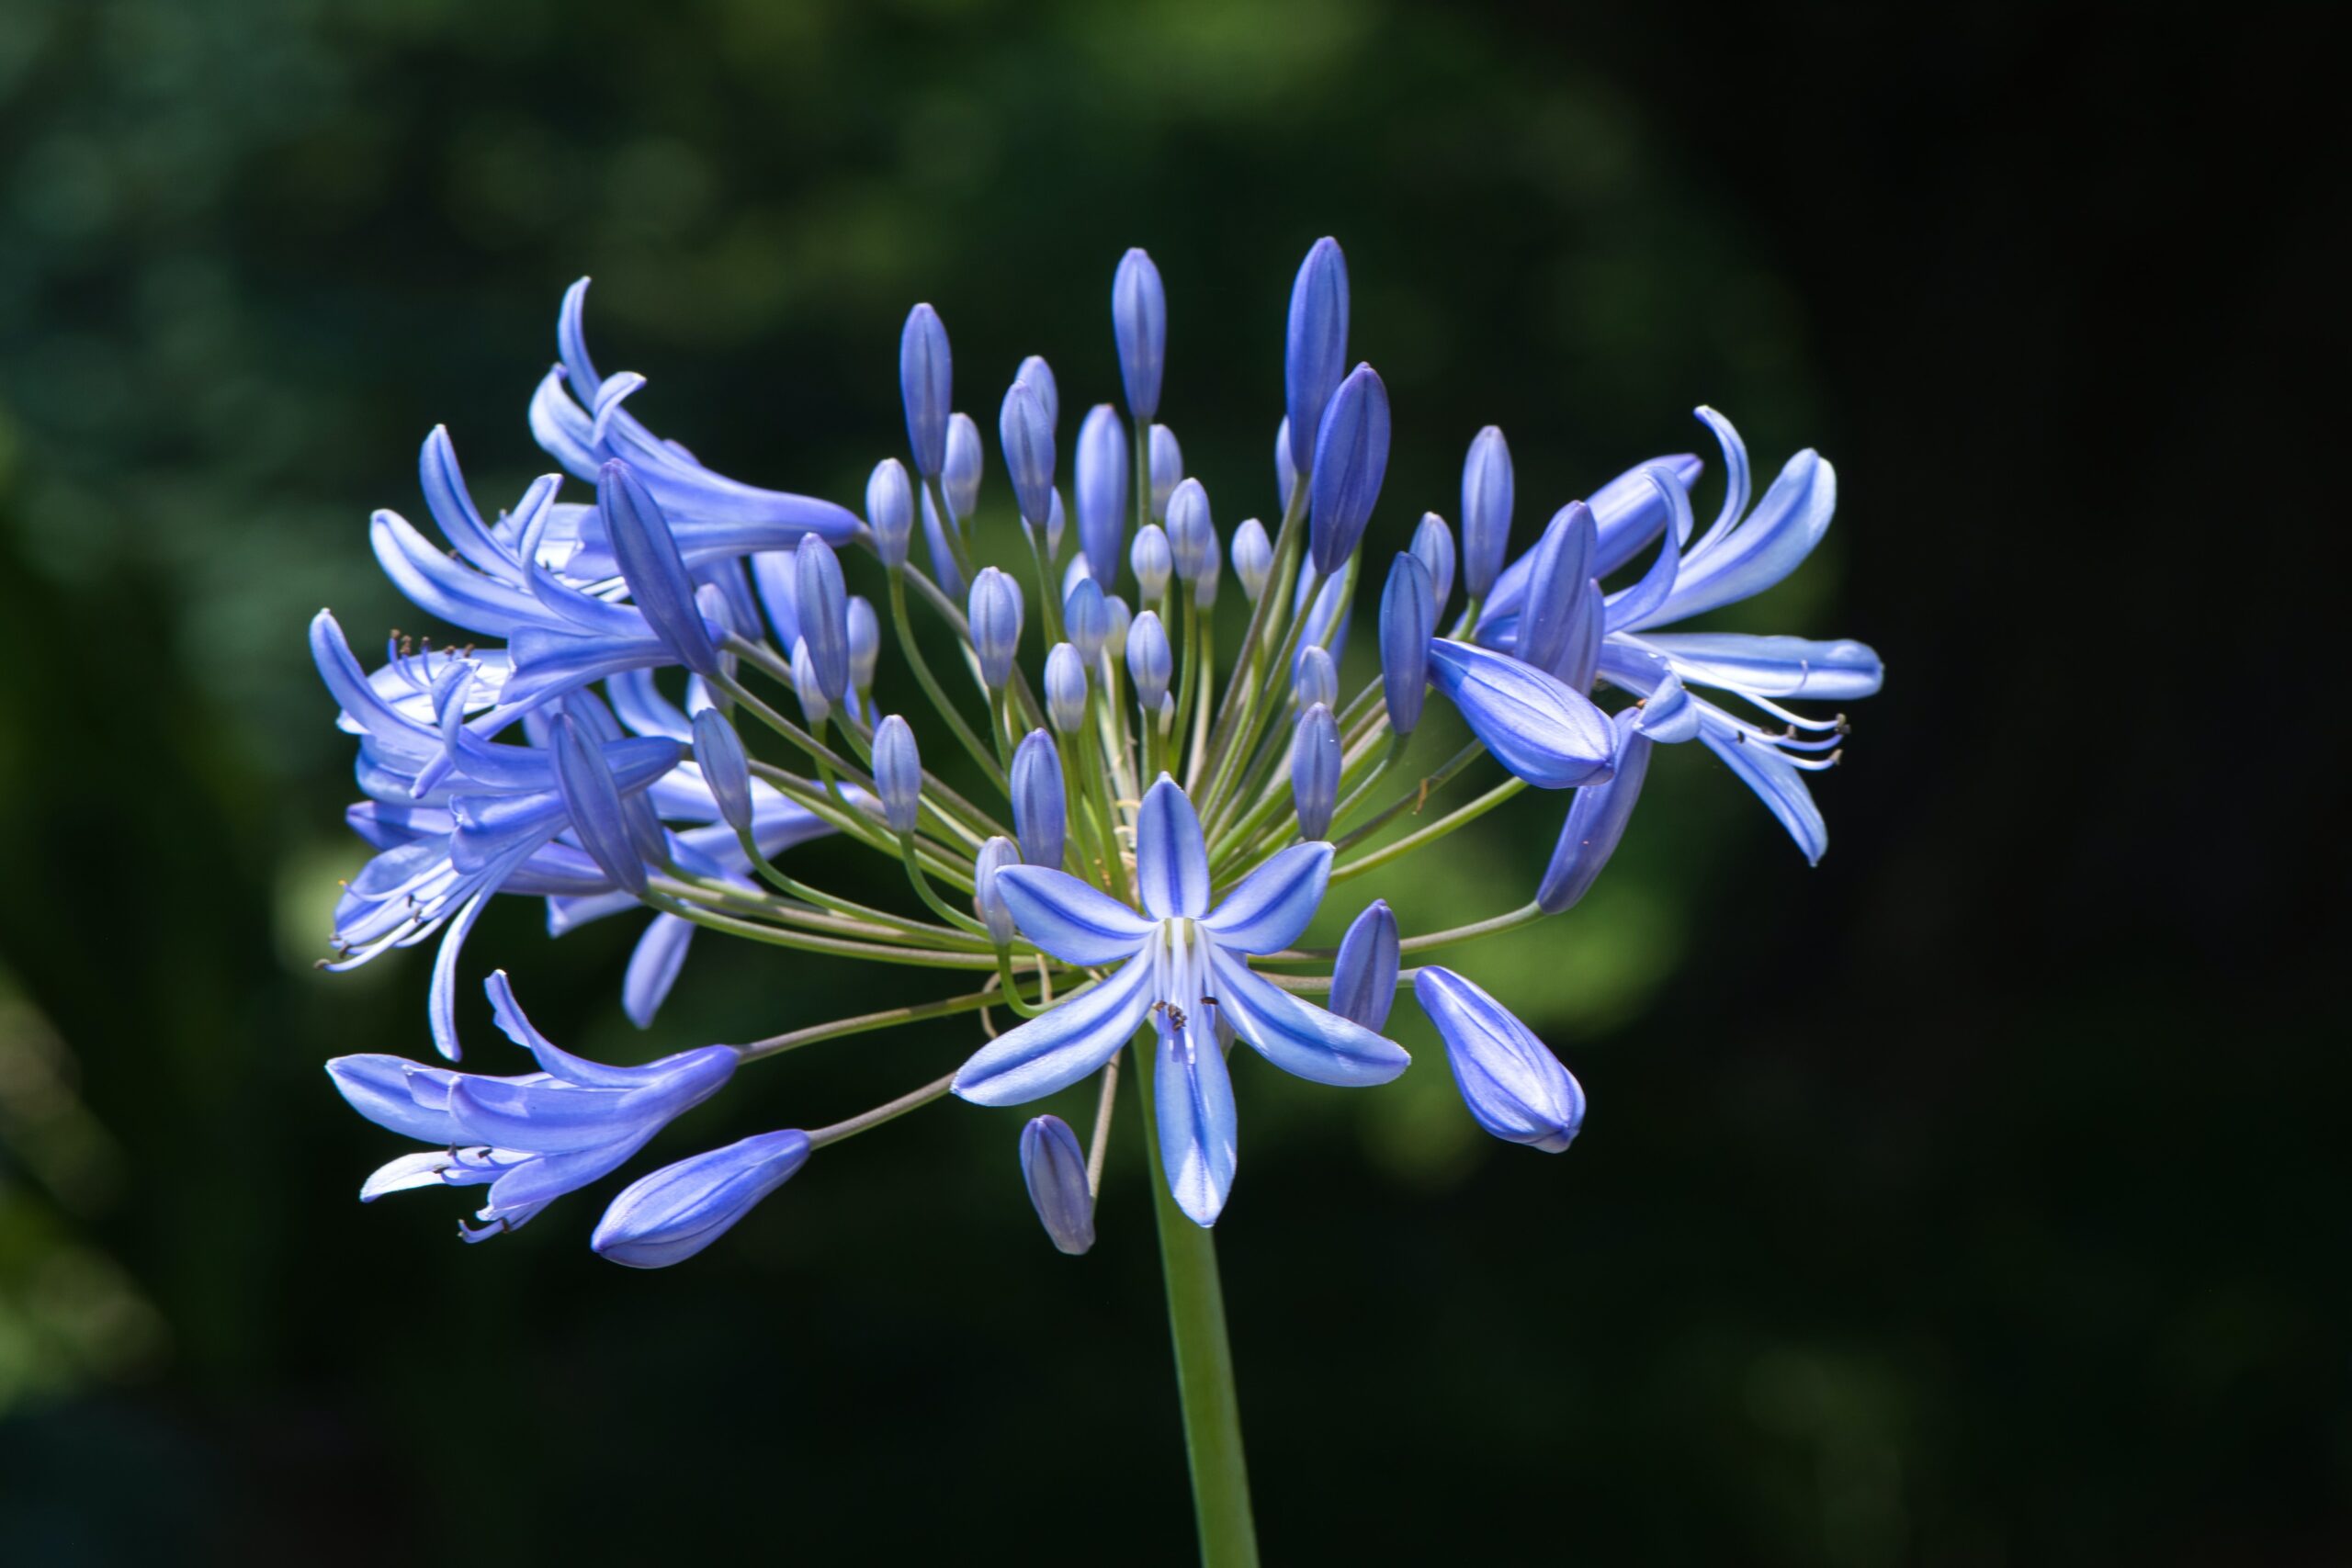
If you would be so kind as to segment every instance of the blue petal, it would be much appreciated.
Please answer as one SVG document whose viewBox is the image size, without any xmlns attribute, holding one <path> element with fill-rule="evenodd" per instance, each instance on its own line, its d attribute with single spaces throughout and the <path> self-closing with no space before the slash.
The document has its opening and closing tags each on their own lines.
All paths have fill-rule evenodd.
<svg viewBox="0 0 2352 1568">
<path fill-rule="evenodd" d="M 1746 740 L 1743 733 L 1724 716 L 1709 709 L 1703 717 L 1700 739 L 1755 792 L 1796 842 L 1810 863 L 1816 863 L 1826 850 L 1826 824 L 1804 781 L 1804 773 L 1770 744 Z"/>
<path fill-rule="evenodd" d="M 1736 527 L 1719 535 L 1713 531 L 1685 556 L 1674 592 L 1648 624 L 1677 622 L 1763 592 L 1780 582 L 1810 554 L 1832 521 L 1837 498 L 1834 468 L 1809 448 L 1792 457 L 1752 513 Z"/>
<path fill-rule="evenodd" d="M 1623 738 L 1616 771 L 1611 779 L 1577 790 L 1555 851 L 1540 883 L 1535 902 L 1548 913 L 1559 913 L 1573 906 L 1588 892 L 1613 853 L 1636 803 L 1649 762 L 1652 742 L 1637 732 Z M 1620 723 L 1629 724 L 1641 710 L 1627 709 Z"/>
<path fill-rule="evenodd" d="M 548 1202 L 605 1176 L 630 1158 L 661 1127 L 659 1122 L 649 1122 L 599 1145 L 548 1155 L 525 1162 L 492 1183 L 483 1219 L 505 1218 L 512 1229 L 516 1213 L 526 1210 L 533 1213 Z"/>
<path fill-rule="evenodd" d="M 1056 869 L 1032 865 L 1011 865 L 999 870 L 994 883 L 1022 934 L 1041 950 L 1069 964 L 1091 966 L 1111 964 L 1133 957 L 1155 929 L 1155 922 L 1078 878 Z"/>
<path fill-rule="evenodd" d="M 424 442 L 419 457 L 420 480 L 432 515 L 461 556 L 486 573 L 510 582 L 519 582 L 520 573 L 515 556 L 498 540 L 481 518 L 466 485 L 446 426 L 436 425 Z"/>
<path fill-rule="evenodd" d="M 401 592 L 425 612 L 453 625 L 487 637 L 511 637 L 518 627 L 544 620 L 544 613 L 532 595 L 450 558 L 395 513 L 379 510 L 370 521 L 370 541 L 380 567 Z"/>
<path fill-rule="evenodd" d="M 420 1104 L 412 1092 L 408 1077 L 414 1072 L 436 1073 L 445 1084 L 453 1076 L 441 1069 L 422 1068 L 405 1059 L 386 1055 L 364 1055 L 337 1057 L 326 1063 L 326 1071 L 347 1103 L 367 1120 L 391 1132 L 435 1145 L 447 1145 L 464 1141 L 463 1134 L 449 1113 Z"/>
<path fill-rule="evenodd" d="M 498 1029 L 518 1046 L 532 1053 L 542 1071 L 557 1078 L 582 1088 L 621 1089 L 636 1089 L 656 1080 L 668 1070 L 669 1061 L 639 1067 L 614 1067 L 564 1052 L 536 1029 L 521 1009 L 505 971 L 500 970 L 486 977 L 485 987 Z"/>
<path fill-rule="evenodd" d="M 1109 1060 L 1143 1021 L 1148 1009 L 1146 992 L 1155 972 L 1150 951 L 1137 953 L 1114 975 L 999 1037 L 970 1057 L 955 1077 L 954 1092 L 969 1102 L 991 1106 L 1015 1104 L 1041 1098 L 1084 1078 Z"/>
<path fill-rule="evenodd" d="M 1238 953 L 1260 954 L 1280 951 L 1297 940 L 1317 911 L 1327 887 L 1333 852 L 1329 842 L 1318 841 L 1290 846 L 1269 859 L 1241 880 L 1202 922 L 1219 946 Z"/>
<path fill-rule="evenodd" d="M 695 587 L 661 507 L 628 464 L 617 460 L 605 465 L 599 476 L 598 501 L 612 547 L 633 599 L 650 627 L 688 667 L 706 676 L 715 676 L 718 669 L 717 652 L 695 599 Z"/>
<path fill-rule="evenodd" d="M 1850 640 L 1816 640 L 1780 636 L 1746 636 L 1727 633 L 1652 634 L 1640 639 L 1667 656 L 1676 672 L 1688 682 L 1726 689 L 1747 695 L 1848 700 L 1869 696 L 1880 690 L 1883 671 L 1879 656 L 1869 646 Z"/>
<path fill-rule="evenodd" d="M 1613 762 L 1615 735 L 1608 718 L 1588 699 L 1548 674 L 1504 655 L 1449 639 L 1431 642 L 1431 671 L 1434 682 L 1453 703 L 1476 735 L 1511 773 L 1540 788 L 1564 788 L 1604 778 Z"/>
<path fill-rule="evenodd" d="M 515 666 L 504 690 L 502 705 L 507 710 L 524 709 L 587 683 L 632 670 L 672 665 L 678 661 L 673 649 L 650 633 L 629 639 L 527 627 L 513 636 L 511 650 Z"/>
<path fill-rule="evenodd" d="M 1218 1010 L 1238 1036 L 1283 1070 L 1310 1081 L 1343 1087 L 1363 1087 L 1390 1082 L 1409 1066 L 1410 1055 L 1392 1041 L 1279 988 L 1250 971 L 1238 958 L 1213 948 L 1209 964 Z"/>
<path fill-rule="evenodd" d="M 623 1005 L 627 1016 L 640 1029 L 650 1027 L 680 973 L 695 929 L 692 921 L 662 912 L 652 919 L 634 949 L 624 976 Z"/>
<path fill-rule="evenodd" d="M 1207 910 L 1211 890 L 1209 869 L 1201 826 L 1192 802 L 1168 774 L 1163 773 L 1146 794 L 1139 811 L 1136 833 L 1138 894 L 1145 911 L 1155 919 L 1198 918 Z"/>
<path fill-rule="evenodd" d="M 1204 1029 L 1172 1034 L 1157 1045 L 1154 1099 L 1163 1169 L 1178 1207 L 1197 1224 L 1212 1226 L 1227 1202 L 1238 1162 L 1237 1119 L 1229 1076 L 1221 1048 Z"/>
</svg>

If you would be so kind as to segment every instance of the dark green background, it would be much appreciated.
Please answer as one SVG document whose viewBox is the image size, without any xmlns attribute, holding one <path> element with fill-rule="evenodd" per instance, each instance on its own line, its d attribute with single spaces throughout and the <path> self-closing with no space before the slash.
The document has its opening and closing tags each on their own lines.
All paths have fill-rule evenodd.
<svg viewBox="0 0 2352 1568">
<path fill-rule="evenodd" d="M 594 1195 L 488 1248 L 456 1247 L 445 1194 L 357 1207 L 357 1181 L 397 1145 L 335 1101 L 318 1064 L 345 1051 L 424 1052 L 420 957 L 317 976 L 350 759 L 302 653 L 304 618 L 332 603 L 360 643 L 404 616 L 365 549 L 368 508 L 416 513 L 414 444 L 447 421 L 487 502 L 542 468 L 522 423 L 564 283 L 590 271 L 599 358 L 654 378 L 636 407 L 725 471 L 845 499 L 899 443 L 895 333 L 910 301 L 933 299 L 955 333 L 960 404 L 986 417 L 1020 355 L 1047 354 L 1071 411 L 1114 392 L 1104 300 L 1118 252 L 1148 245 L 1170 288 L 1169 418 L 1227 525 L 1270 500 L 1283 300 L 1304 246 L 1337 233 L 1355 278 L 1355 346 L 1388 378 L 1398 442 L 1374 547 L 1393 549 L 1423 506 L 1454 514 L 1466 438 L 1498 421 L 1520 458 L 1521 529 L 1633 460 L 1698 443 L 1692 403 L 1729 412 L 1769 468 L 1809 443 L 1839 466 L 1840 522 L 1801 581 L 1726 624 L 1871 640 L 1892 671 L 1823 795 L 1834 847 L 1810 872 L 1750 797 L 1695 749 L 1664 757 L 1625 851 L 1587 908 L 1469 966 L 1540 1025 L 1593 1097 L 1577 1149 L 1551 1159 L 1477 1136 L 1431 1054 L 1396 1089 L 1350 1097 L 1240 1069 L 1246 1168 L 1220 1239 L 1269 1560 L 1836 1563 L 2324 1562 L 2350 1554 L 2342 793 L 2303 639 L 2343 609 L 2315 550 L 2342 526 L 2340 423 L 2308 383 L 2342 374 L 2341 260 L 2319 250 L 2342 174 L 2324 150 L 2322 12 L 1888 8 L 1122 5 L 0 0 L 0 1562 L 1184 1561 L 1190 1527 L 1141 1168 L 1123 1148 L 1089 1259 L 1054 1255 L 1021 1200 L 1010 1116 L 948 1108 L 828 1154 L 718 1248 L 668 1273 L 625 1273 L 586 1251 Z M 845 1114 L 942 1070 L 968 1039 L 885 1035 L 755 1073 L 656 1152 Z M 870 1005 L 900 979 L 703 943 L 656 1037 L 662 1048 L 768 1032 Z M 548 944 L 519 904 L 477 937 L 552 1033 L 594 1054 L 646 1052 L 617 1014 L 620 921 Z M 1391 894 L 1424 927 L 1517 903 L 1558 808 L 1531 800 Z"/>
</svg>

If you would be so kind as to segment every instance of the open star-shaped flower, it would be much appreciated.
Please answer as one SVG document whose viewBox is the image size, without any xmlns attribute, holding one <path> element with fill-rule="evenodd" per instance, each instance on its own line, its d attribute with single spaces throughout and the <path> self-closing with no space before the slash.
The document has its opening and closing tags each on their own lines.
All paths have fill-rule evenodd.
<svg viewBox="0 0 2352 1568">
<path fill-rule="evenodd" d="M 954 1091 L 968 1101 L 991 1106 L 1028 1102 L 1064 1089 L 1102 1067 L 1148 1019 L 1156 1031 L 1154 1092 L 1163 1164 L 1176 1202 L 1196 1224 L 1213 1224 L 1227 1201 L 1237 1163 L 1235 1106 L 1217 1025 L 1222 1024 L 1280 1068 L 1311 1081 L 1343 1086 L 1385 1084 L 1408 1067 L 1409 1055 L 1392 1041 L 1273 986 L 1250 970 L 1246 958 L 1286 949 L 1306 929 L 1323 899 L 1333 853 L 1329 842 L 1299 843 L 1272 856 L 1231 888 L 1212 909 L 1209 863 L 1198 816 L 1183 791 L 1165 773 L 1145 795 L 1136 822 L 1136 869 L 1140 912 L 1064 872 L 1035 866 L 1007 866 L 996 883 L 1023 935 L 1054 958 L 1091 968 L 1117 967 L 1105 977 L 982 1048 L 956 1074 Z"/>
</svg>

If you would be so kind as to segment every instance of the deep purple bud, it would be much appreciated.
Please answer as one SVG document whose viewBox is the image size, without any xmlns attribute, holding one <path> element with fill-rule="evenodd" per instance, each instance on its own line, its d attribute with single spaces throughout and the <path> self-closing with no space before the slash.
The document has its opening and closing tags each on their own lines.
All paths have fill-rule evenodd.
<svg viewBox="0 0 2352 1568">
<path fill-rule="evenodd" d="M 1188 583 L 1198 578 L 1216 553 L 1216 542 L 1206 491 L 1196 479 L 1185 479 L 1172 491 L 1167 511 L 1166 529 L 1176 577 Z"/>
<path fill-rule="evenodd" d="M 1533 551 L 1526 604 L 1521 613 L 1514 652 L 1521 662 L 1556 675 L 1570 647 L 1570 635 L 1583 616 L 1597 537 L 1593 516 L 1582 502 L 1571 502 L 1555 515 Z"/>
<path fill-rule="evenodd" d="M 1015 923 L 1011 910 L 997 886 L 997 874 L 1006 866 L 1021 863 L 1020 852 L 1012 840 L 1001 835 L 989 838 L 976 854 L 974 882 L 974 909 L 984 924 L 994 946 L 1006 948 L 1013 939 Z"/>
<path fill-rule="evenodd" d="M 1048 428 L 1058 429 L 1058 396 L 1057 380 L 1046 361 L 1040 355 L 1032 355 L 1023 359 L 1016 372 L 1015 379 L 1028 384 L 1038 400 L 1044 411 Z"/>
<path fill-rule="evenodd" d="M 1089 663 L 1079 648 L 1069 642 L 1057 644 L 1049 651 L 1045 669 L 1045 696 L 1047 714 L 1055 728 L 1065 736 L 1078 731 L 1084 723 L 1087 708 Z"/>
<path fill-rule="evenodd" d="M 1019 1145 L 1024 1181 L 1036 1214 L 1053 1245 L 1064 1254 L 1075 1256 L 1088 1252 L 1095 1241 L 1093 1199 L 1088 1184 L 1085 1156 L 1073 1132 L 1060 1118 L 1048 1114 L 1035 1118 L 1024 1126 Z"/>
<path fill-rule="evenodd" d="M 1426 696 L 1428 648 L 1434 632 L 1435 611 L 1428 572 L 1416 557 L 1408 553 L 1396 556 L 1383 592 L 1380 611 L 1379 637 L 1385 697 L 1392 731 L 1398 737 L 1408 736 L 1418 724 Z"/>
<path fill-rule="evenodd" d="M 1295 468 L 1310 468 L 1315 459 L 1314 434 L 1319 430 L 1323 413 L 1345 370 L 1350 311 L 1349 280 L 1343 255 L 1336 241 L 1327 236 L 1311 247 L 1296 276 L 1290 302 L 1285 353 L 1286 400 L 1290 457 Z"/>
<path fill-rule="evenodd" d="M 812 1147 L 806 1134 L 796 1129 L 763 1134 L 665 1167 L 632 1183 L 612 1201 L 592 1236 L 592 1248 L 609 1260 L 633 1268 L 660 1268 L 681 1262 L 705 1249 L 805 1165 Z"/>
<path fill-rule="evenodd" d="M 1102 403 L 1091 409 L 1080 427 L 1076 456 L 1075 493 L 1080 546 L 1095 578 L 1106 583 L 1114 580 L 1119 565 L 1128 507 L 1129 450 L 1125 428 L 1112 406 Z"/>
<path fill-rule="evenodd" d="M 692 727 L 695 757 L 702 775 L 716 802 L 723 820 L 739 833 L 750 829 L 752 815 L 751 779 L 745 750 L 735 727 L 716 708 L 705 708 L 694 716 Z"/>
<path fill-rule="evenodd" d="M 695 587 L 662 509 L 628 464 L 616 458 L 602 466 L 597 489 L 598 505 L 612 549 L 632 599 L 654 634 L 679 660 L 698 674 L 711 676 L 718 672 L 718 650 L 696 603 Z"/>
<path fill-rule="evenodd" d="M 1062 863 L 1066 832 L 1066 799 L 1058 751 L 1051 736 L 1045 728 L 1031 731 L 1016 749 L 1009 778 L 1009 790 L 1023 861 L 1029 864 L 1058 869 Z"/>
<path fill-rule="evenodd" d="M 1055 456 L 1053 430 L 1040 400 L 1025 382 L 1015 381 L 1006 394 L 1001 412 L 1000 433 L 1009 474 L 1023 520 L 1033 527 L 1043 528 L 1049 515 Z"/>
<path fill-rule="evenodd" d="M 918 746 L 911 729 L 902 716 L 895 714 L 884 717 L 874 732 L 872 762 L 877 793 L 883 804 L 886 821 L 895 834 L 911 833 L 917 829 L 922 777 Z"/>
<path fill-rule="evenodd" d="M 1463 472 L 1462 573 L 1466 593 L 1474 599 L 1485 599 L 1501 570 L 1507 549 L 1514 502 L 1514 475 L 1507 441 L 1498 427 L 1490 425 L 1481 430 L 1471 443 Z"/>
<path fill-rule="evenodd" d="M 983 442 L 976 423 L 967 413 L 956 412 L 948 422 L 944 470 L 939 479 L 948 507 L 958 521 L 969 519 L 977 510 L 984 464 Z"/>
<path fill-rule="evenodd" d="M 1433 512 L 1425 513 L 1418 526 L 1411 544 L 1411 552 L 1430 575 L 1434 615 L 1442 619 L 1449 600 L 1456 571 L 1456 555 L 1453 535 L 1442 518 Z"/>
<path fill-rule="evenodd" d="M 796 549 L 796 592 L 801 637 L 807 642 L 820 688 L 831 702 L 840 703 L 849 688 L 849 656 L 846 599 L 839 562 L 831 546 L 815 534 L 804 536 Z"/>
<path fill-rule="evenodd" d="M 1587 894 L 1617 848 L 1638 798 L 1649 761 L 1653 742 L 1634 727 L 1643 710 L 1629 708 L 1615 716 L 1621 737 L 1615 773 L 1607 781 L 1577 788 L 1554 852 L 1539 885 L 1535 902 L 1547 913 L 1557 914 L 1572 907 Z"/>
<path fill-rule="evenodd" d="M 1063 616 L 1066 632 L 1088 671 L 1092 671 L 1109 634 L 1109 610 L 1101 586 L 1090 576 L 1078 581 L 1066 595 Z"/>
<path fill-rule="evenodd" d="M 1317 703 L 1335 707 L 1338 694 L 1338 679 L 1335 662 L 1327 649 L 1312 645 L 1301 649 L 1294 664 L 1294 705 L 1301 710 Z"/>
<path fill-rule="evenodd" d="M 967 599 L 967 619 L 972 643 L 981 667 L 982 679 L 990 690 L 1001 688 L 1009 678 L 1018 645 L 1023 616 L 1023 596 L 1017 581 L 993 567 L 985 567 L 977 574 Z"/>
<path fill-rule="evenodd" d="M 1337 722 L 1329 705 L 1318 701 L 1302 711 L 1296 726 L 1292 761 L 1292 781 L 1295 805 L 1302 838 L 1310 840 L 1326 839 L 1336 807 L 1342 763 L 1342 750 Z"/>
<path fill-rule="evenodd" d="M 1150 515 L 1155 522 L 1163 519 L 1172 493 L 1183 476 L 1183 465 L 1181 448 L 1172 432 L 1167 426 L 1156 424 L 1150 428 L 1148 448 L 1150 495 Z"/>
<path fill-rule="evenodd" d="M 1139 587 L 1140 598 L 1147 603 L 1157 602 L 1165 592 L 1172 568 L 1171 546 L 1164 531 L 1158 525 L 1146 525 L 1137 532 L 1130 550 L 1130 563 Z"/>
<path fill-rule="evenodd" d="M 904 565 L 914 521 L 912 488 L 905 468 L 896 458 L 886 458 L 874 468 L 866 489 L 867 521 L 874 536 L 877 553 L 886 566 L 895 570 Z"/>
<path fill-rule="evenodd" d="M 910 313 L 902 332 L 900 353 L 901 389 L 911 450 L 918 472 L 927 479 L 939 477 L 944 463 L 947 423 L 952 399 L 952 358 L 944 326 L 932 305 L 921 302 Z"/>
<path fill-rule="evenodd" d="M 795 690 L 808 726 L 812 730 L 822 728 L 830 718 L 832 704 L 824 690 L 823 682 L 807 640 L 804 637 L 792 648 L 789 666 Z"/>
<path fill-rule="evenodd" d="M 1415 996 L 1446 1043 L 1448 1060 L 1466 1105 L 1478 1123 L 1496 1137 L 1555 1153 L 1566 1150 L 1580 1127 L 1586 1106 L 1582 1089 L 1548 1047 L 1488 994 L 1452 970 L 1427 965 L 1415 976 Z"/>
<path fill-rule="evenodd" d="M 1134 247 L 1125 254 L 1114 275 L 1112 299 L 1114 333 L 1129 410 L 1138 421 L 1148 421 L 1158 410 L 1164 367 L 1166 326 L 1164 289 L 1158 270 L 1146 252 Z"/>
<path fill-rule="evenodd" d="M 1377 1033 L 1383 1029 L 1392 1009 L 1400 973 L 1400 948 L 1397 924 L 1387 902 L 1375 899 L 1365 908 L 1345 931 L 1335 963 L 1328 1010 Z"/>
<path fill-rule="evenodd" d="M 626 819 L 619 791 L 602 750 L 567 711 L 553 719 L 549 742 L 556 781 L 581 847 L 620 888 L 642 897 L 648 882 L 645 867 Z"/>
<path fill-rule="evenodd" d="M 1157 614 L 1148 609 L 1136 615 L 1126 637 L 1126 661 L 1136 696 L 1146 712 L 1156 712 L 1168 691 L 1173 670 L 1172 653 L 1167 634 Z"/>
<path fill-rule="evenodd" d="M 1236 529 L 1230 546 L 1232 564 L 1247 600 L 1254 605 L 1263 592 L 1272 573 L 1273 563 L 1272 544 L 1261 523 L 1254 517 L 1244 520 Z"/>
<path fill-rule="evenodd" d="M 854 595 L 848 599 L 847 620 L 852 687 L 860 694 L 870 691 L 877 670 L 880 637 L 877 615 L 872 604 L 863 596 Z"/>
<path fill-rule="evenodd" d="M 1274 451 L 1278 494 L 1281 507 L 1287 513 L 1297 485 L 1297 471 L 1292 451 L 1290 435 L 1291 424 L 1286 417 L 1279 423 Z"/>
<path fill-rule="evenodd" d="M 1385 477 L 1390 445 L 1389 404 L 1384 383 L 1369 365 L 1361 365 L 1346 378 L 1329 402 L 1316 444 L 1315 466 L 1307 479 L 1310 492 L 1309 554 L 1316 570 L 1326 577 L 1336 576 L 1357 547 L 1378 497 Z"/>
</svg>

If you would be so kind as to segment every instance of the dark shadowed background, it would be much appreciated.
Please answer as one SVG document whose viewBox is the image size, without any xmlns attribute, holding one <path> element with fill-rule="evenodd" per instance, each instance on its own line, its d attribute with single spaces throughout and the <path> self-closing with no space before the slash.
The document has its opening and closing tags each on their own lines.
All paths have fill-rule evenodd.
<svg viewBox="0 0 2352 1568">
<path fill-rule="evenodd" d="M 1476 1133 L 1408 1003 L 1404 1038 L 1424 1061 L 1393 1089 L 1342 1096 L 1240 1069 L 1246 1168 L 1220 1238 L 1269 1561 L 2319 1563 L 2352 1555 L 2343 797 L 2303 640 L 2344 615 L 2318 550 L 2341 514 L 2342 259 L 2321 251 L 2345 165 L 2325 151 L 2321 9 L 1773 8 L 1125 5 L 0 0 L 0 1562 L 1185 1561 L 1191 1528 L 1142 1168 L 1118 1149 L 1093 1255 L 1055 1255 L 1021 1195 L 1011 1115 L 950 1106 L 826 1155 L 718 1248 L 666 1273 L 624 1272 L 586 1250 L 593 1195 L 489 1247 L 456 1246 L 450 1194 L 356 1205 L 358 1180 L 400 1145 L 344 1110 L 319 1065 L 346 1051 L 424 1052 L 422 955 L 316 975 L 334 886 L 363 855 L 339 827 L 351 759 L 303 654 L 304 620 L 329 603 L 362 645 L 405 615 L 367 553 L 368 509 L 417 511 L 415 443 L 446 421 L 486 502 L 546 468 L 522 421 L 566 282 L 590 272 L 598 355 L 653 378 L 636 407 L 725 472 L 854 502 L 872 461 L 900 447 L 894 345 L 908 304 L 933 299 L 955 333 L 960 405 L 986 415 L 1022 354 L 1048 355 L 1070 410 L 1115 394 L 1106 290 L 1122 248 L 1149 247 L 1170 289 L 1169 419 L 1226 524 L 1272 504 L 1283 310 L 1305 246 L 1336 233 L 1355 278 L 1354 344 L 1389 380 L 1398 441 L 1373 548 L 1397 548 L 1423 507 L 1455 515 L 1467 437 L 1499 422 L 1518 455 L 1521 544 L 1553 507 L 1653 453 L 1705 446 L 1691 405 L 1728 412 L 1768 473 L 1806 444 L 1838 465 L 1839 522 L 1804 574 L 1725 624 L 1873 642 L 1891 673 L 1822 789 L 1834 846 L 1816 870 L 1698 748 L 1662 757 L 1624 851 L 1589 902 L 1474 966 L 1563 1052 L 1594 1107 L 1574 1151 L 1548 1158 Z M 650 1041 L 618 1014 L 619 922 L 548 942 L 519 899 L 476 937 L 560 1040 L 623 1058 L 859 1011 L 901 978 L 703 944 Z M 755 1072 L 656 1152 L 847 1113 L 937 1074 L 972 1043 L 950 1029 L 877 1036 Z M 1520 903 L 1559 808 L 1531 797 L 1390 895 L 1439 924 Z"/>
</svg>

